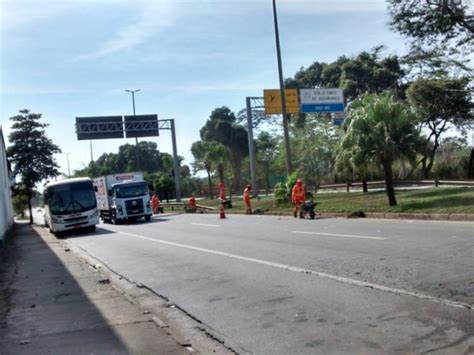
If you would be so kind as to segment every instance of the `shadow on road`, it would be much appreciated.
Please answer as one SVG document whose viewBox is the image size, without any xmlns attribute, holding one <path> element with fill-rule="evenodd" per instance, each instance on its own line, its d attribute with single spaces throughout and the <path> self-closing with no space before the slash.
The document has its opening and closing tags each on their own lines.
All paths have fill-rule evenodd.
<svg viewBox="0 0 474 355">
<path fill-rule="evenodd" d="M 53 236 L 42 237 L 28 224 L 22 223 L 16 225 L 11 238 L 1 251 L 0 286 L 0 345 L 1 354 L 46 353 L 66 353 L 70 354 L 87 353 L 128 353 L 129 351 L 110 324 L 110 319 L 105 319 L 96 305 L 100 306 L 113 296 L 111 288 L 97 282 L 93 277 L 80 278 L 76 280 L 69 270 L 84 268 L 79 260 L 67 253 Z M 83 292 L 84 288 L 93 290 L 88 296 Z M 63 262 L 67 261 L 67 267 Z"/>
<path fill-rule="evenodd" d="M 70 239 L 78 237 L 98 236 L 101 235 L 115 234 L 115 232 L 104 228 L 98 227 L 95 228 L 97 229 L 93 232 L 86 232 L 82 230 L 71 230 L 63 233 L 58 239 Z"/>
</svg>

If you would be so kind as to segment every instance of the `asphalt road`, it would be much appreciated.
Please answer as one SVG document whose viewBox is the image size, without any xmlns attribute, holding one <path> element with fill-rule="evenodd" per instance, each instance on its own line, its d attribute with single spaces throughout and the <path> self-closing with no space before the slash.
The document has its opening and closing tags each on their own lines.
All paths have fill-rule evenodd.
<svg viewBox="0 0 474 355">
<path fill-rule="evenodd" d="M 362 354 L 397 353 L 474 354 L 474 310 L 468 308 L 474 305 L 474 223 L 337 219 L 301 220 L 288 217 L 232 215 L 223 221 L 215 215 L 183 215 L 160 215 L 151 222 L 115 226 L 101 225 L 95 234 L 69 236 L 68 240 L 131 280 L 143 283 L 182 308 L 201 321 L 216 335 L 240 353 L 269 354 Z"/>
</svg>

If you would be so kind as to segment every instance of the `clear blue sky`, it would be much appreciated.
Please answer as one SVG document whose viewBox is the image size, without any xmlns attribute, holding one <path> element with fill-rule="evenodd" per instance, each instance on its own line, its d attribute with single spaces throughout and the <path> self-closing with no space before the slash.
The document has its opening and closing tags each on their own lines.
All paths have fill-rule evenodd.
<svg viewBox="0 0 474 355">
<path fill-rule="evenodd" d="M 160 0 L 148 1 L 104 0 L 100 1 L 86 0 L 2 0 L 0 4 L 1 52 L 0 122 L 7 137 L 11 125 L 8 119 L 24 108 L 43 115 L 43 121 L 51 124 L 46 133 L 65 152 L 69 152 L 71 170 L 82 168 L 90 162 L 89 141 L 76 141 L 74 126 L 75 116 L 115 115 L 130 114 L 132 110 L 131 96 L 124 89 L 142 89 L 136 96 L 137 114 L 157 113 L 161 119 L 176 118 L 178 153 L 186 158 L 186 165 L 193 161 L 189 146 L 199 138 L 199 131 L 214 108 L 226 105 L 236 113 L 245 106 L 245 96 L 261 96 L 263 88 L 277 88 L 278 83 L 271 0 Z M 388 46 L 387 54 L 399 54 L 405 51 L 404 40 L 389 30 L 385 0 L 277 0 L 279 16 L 284 76 L 289 78 L 302 66 L 307 67 L 315 61 L 332 61 L 341 55 L 353 55 L 381 44 Z M 94 159 L 104 152 L 118 152 L 118 146 L 135 140 L 94 140 Z M 171 153 L 171 139 L 167 130 L 158 138 L 149 139 L 157 142 L 159 150 Z M 66 154 L 56 156 L 63 172 L 67 173 Z"/>
</svg>

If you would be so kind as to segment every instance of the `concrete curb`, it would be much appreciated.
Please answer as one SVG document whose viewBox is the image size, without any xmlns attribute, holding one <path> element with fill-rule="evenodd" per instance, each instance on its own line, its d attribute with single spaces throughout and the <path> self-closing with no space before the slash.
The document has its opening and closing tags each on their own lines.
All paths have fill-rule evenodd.
<svg viewBox="0 0 474 355">
<path fill-rule="evenodd" d="M 474 214 L 452 213 L 403 213 L 381 212 L 364 212 L 366 217 L 364 218 L 375 219 L 388 219 L 411 220 L 443 221 L 453 221 L 474 222 Z M 362 217 L 350 217 L 348 213 L 325 213 L 327 212 L 319 213 L 317 211 L 317 216 L 328 218 L 346 218 L 351 219 L 360 218 Z M 278 216 L 293 216 L 292 213 L 284 212 L 263 212 L 265 213 L 255 215 Z M 238 215 L 245 214 L 245 212 L 226 210 L 226 214 L 230 215 L 234 214 Z M 209 213 L 217 213 L 213 211 Z"/>
</svg>

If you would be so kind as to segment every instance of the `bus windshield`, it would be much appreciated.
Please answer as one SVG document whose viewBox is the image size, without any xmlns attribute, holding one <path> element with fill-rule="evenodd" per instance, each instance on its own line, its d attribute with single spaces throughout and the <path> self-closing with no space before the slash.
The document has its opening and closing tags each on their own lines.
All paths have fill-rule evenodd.
<svg viewBox="0 0 474 355">
<path fill-rule="evenodd" d="M 115 186 L 114 188 L 116 197 L 121 198 L 128 198 L 141 196 L 146 195 L 150 192 L 148 192 L 148 187 L 146 183 L 140 183 L 131 185 L 123 186 Z"/>
<path fill-rule="evenodd" d="M 68 184 L 55 186 L 47 188 L 50 196 L 48 204 L 51 214 L 59 215 L 62 214 L 78 213 L 93 209 L 97 206 L 93 187 L 91 182 L 79 182 Z"/>
</svg>

